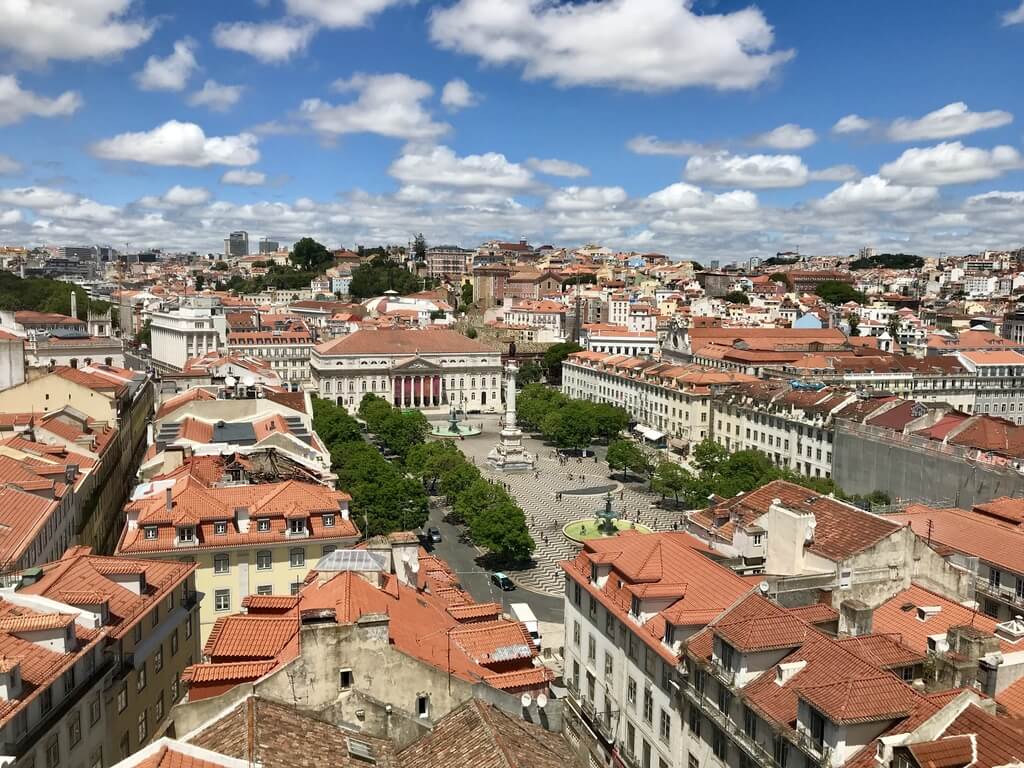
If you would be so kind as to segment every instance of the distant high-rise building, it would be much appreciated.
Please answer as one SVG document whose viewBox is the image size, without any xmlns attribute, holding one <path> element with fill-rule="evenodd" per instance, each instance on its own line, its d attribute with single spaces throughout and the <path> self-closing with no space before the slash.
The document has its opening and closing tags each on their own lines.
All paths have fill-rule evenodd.
<svg viewBox="0 0 1024 768">
<path fill-rule="evenodd" d="M 248 256 L 249 252 L 248 233 L 244 231 L 237 231 L 231 233 L 225 240 L 224 256 L 231 258 Z"/>
<path fill-rule="evenodd" d="M 97 255 L 96 249 L 91 246 L 61 246 L 57 252 L 57 257 L 63 259 L 86 261 L 96 259 Z"/>
<path fill-rule="evenodd" d="M 279 250 L 279 242 L 266 237 L 261 237 L 259 243 L 259 254 L 272 254 Z"/>
</svg>

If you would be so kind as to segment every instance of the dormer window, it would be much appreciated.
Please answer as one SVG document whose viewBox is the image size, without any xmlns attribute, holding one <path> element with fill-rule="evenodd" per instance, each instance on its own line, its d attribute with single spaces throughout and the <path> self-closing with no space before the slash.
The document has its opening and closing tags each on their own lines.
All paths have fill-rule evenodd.
<svg viewBox="0 0 1024 768">
<path fill-rule="evenodd" d="M 184 542 L 191 543 L 195 541 L 195 534 L 194 527 L 190 526 L 177 528 L 179 541 Z"/>
<path fill-rule="evenodd" d="M 674 626 L 670 622 L 666 622 L 665 627 L 664 636 L 664 640 L 665 644 L 671 646 L 674 640 Z"/>
<path fill-rule="evenodd" d="M 724 670 L 733 670 L 736 659 L 735 651 L 733 647 L 724 641 L 721 641 L 721 664 Z"/>
<path fill-rule="evenodd" d="M 630 614 L 635 617 L 640 617 L 640 598 L 634 595 L 631 599 Z"/>
<path fill-rule="evenodd" d="M 214 531 L 215 535 L 227 535 L 227 521 L 216 521 L 214 524 Z"/>
<path fill-rule="evenodd" d="M 261 518 L 257 520 L 257 530 L 260 532 L 269 532 L 271 529 L 271 524 L 270 519 L 266 518 Z"/>
<path fill-rule="evenodd" d="M 293 518 L 288 521 L 289 527 L 289 533 L 296 535 L 306 534 L 306 520 L 303 518 Z"/>
<path fill-rule="evenodd" d="M 596 584 L 598 581 L 598 570 L 597 565 L 592 563 L 590 566 L 590 579 L 592 583 Z"/>
<path fill-rule="evenodd" d="M 335 527 L 335 514 L 324 514 L 322 517 L 323 527 Z"/>
<path fill-rule="evenodd" d="M 154 540 L 158 538 L 158 530 L 157 526 L 144 526 L 144 538 L 147 540 Z"/>
</svg>

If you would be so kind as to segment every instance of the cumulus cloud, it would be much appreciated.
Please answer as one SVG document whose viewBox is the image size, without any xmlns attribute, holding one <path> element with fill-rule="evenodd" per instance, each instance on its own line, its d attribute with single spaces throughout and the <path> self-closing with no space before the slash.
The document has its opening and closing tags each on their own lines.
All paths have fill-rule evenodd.
<svg viewBox="0 0 1024 768">
<path fill-rule="evenodd" d="M 539 173 L 551 176 L 556 176 L 570 178 L 576 178 L 588 176 L 591 172 L 588 168 L 582 165 L 568 161 L 552 158 L 548 159 L 534 158 L 529 158 L 525 164 L 531 169 Z"/>
<path fill-rule="evenodd" d="M 13 158 L 4 154 L 0 154 L 0 175 L 15 175 L 21 172 L 23 168 L 21 164 Z"/>
<path fill-rule="evenodd" d="M 286 9 L 292 15 L 306 17 L 325 27 L 334 28 L 344 28 L 361 27 L 367 25 L 373 16 L 388 8 L 408 1 L 406 0 L 285 0 Z"/>
<path fill-rule="evenodd" d="M 871 175 L 856 181 L 846 182 L 817 203 L 816 207 L 822 211 L 834 213 L 869 210 L 896 211 L 918 208 L 932 202 L 939 195 L 935 187 L 913 187 L 899 185 L 877 175 Z"/>
<path fill-rule="evenodd" d="M 297 24 L 286 22 L 235 22 L 217 24 L 213 32 L 213 41 L 219 47 L 251 55 L 266 63 L 278 63 L 286 61 L 295 54 L 304 50 L 315 33 L 315 27 L 310 24 Z"/>
<path fill-rule="evenodd" d="M 1000 110 L 994 110 L 983 112 L 972 112 L 964 102 L 953 102 L 918 119 L 902 118 L 893 121 L 887 132 L 889 138 L 894 141 L 912 141 L 951 138 L 1006 125 L 1012 122 L 1013 114 Z"/>
<path fill-rule="evenodd" d="M 623 203 L 627 200 L 627 192 L 621 187 L 587 187 L 572 186 L 557 190 L 547 196 L 547 208 L 554 211 L 573 211 L 598 210 Z"/>
<path fill-rule="evenodd" d="M 211 196 L 209 191 L 202 187 L 187 187 L 176 185 L 166 191 L 163 195 L 158 197 L 148 196 L 143 198 L 138 202 L 141 206 L 149 208 L 182 207 L 201 205 L 209 201 Z"/>
<path fill-rule="evenodd" d="M 810 172 L 810 179 L 816 181 L 848 181 L 857 179 L 861 177 L 859 170 L 854 165 L 843 164 L 831 166 L 820 170 Z"/>
<path fill-rule="evenodd" d="M 215 111 L 226 111 L 238 102 L 245 87 L 241 85 L 229 85 L 221 84 L 209 78 L 204 83 L 201 89 L 190 95 L 187 100 L 191 106 L 204 106 Z"/>
<path fill-rule="evenodd" d="M 391 175 L 402 182 L 427 187 L 437 185 L 446 187 L 492 189 L 508 191 L 525 191 L 533 185 L 533 179 L 529 171 L 521 165 L 508 161 L 503 154 L 491 152 L 483 154 L 460 157 L 451 149 L 444 145 L 427 148 L 407 147 L 403 154 L 392 163 L 389 169 Z"/>
<path fill-rule="evenodd" d="M 686 164 L 684 174 L 688 181 L 716 186 L 733 186 L 761 188 L 797 187 L 807 183 L 810 173 L 801 158 L 795 155 L 734 155 L 724 151 L 706 155 L 691 156 Z"/>
<path fill-rule="evenodd" d="M 998 146 L 990 150 L 965 146 L 959 141 L 941 143 L 933 147 L 908 149 L 896 160 L 882 165 L 879 175 L 899 183 L 920 186 L 936 186 L 976 182 L 995 178 L 1008 171 L 1024 168 L 1024 160 L 1015 148 L 1008 146 Z"/>
<path fill-rule="evenodd" d="M 468 84 L 465 80 L 456 78 L 450 81 L 445 84 L 442 90 L 441 99 L 441 103 L 452 111 L 473 106 L 477 103 L 477 95 L 473 92 Z"/>
<path fill-rule="evenodd" d="M 247 133 L 217 137 L 207 137 L 201 127 L 196 124 L 171 120 L 149 131 L 123 133 L 92 145 L 91 152 L 101 159 L 127 161 L 164 166 L 180 166 L 203 167 L 216 164 L 241 166 L 250 165 L 258 161 L 260 156 L 255 135 Z"/>
<path fill-rule="evenodd" d="M 6 211 L 0 212 L 0 227 L 9 227 L 22 221 L 23 217 L 20 211 L 15 210 Z"/>
<path fill-rule="evenodd" d="M 548 0 L 507 0 L 499 4 L 489 0 L 460 0 L 447 7 L 435 8 L 430 17 L 430 36 L 441 47 L 476 56 L 489 64 L 522 66 L 527 79 L 550 79 L 562 86 L 599 85 L 634 90 L 666 90 L 699 85 L 719 89 L 751 89 L 763 83 L 795 54 L 791 50 L 774 50 L 774 31 L 761 11 L 752 6 L 732 13 L 693 13 L 688 0 L 596 0 L 581 4 Z"/>
<path fill-rule="evenodd" d="M 312 129 L 325 136 L 332 137 L 353 133 L 374 133 L 386 136 L 407 139 L 433 139 L 450 130 L 447 124 L 435 122 L 422 103 L 434 92 L 430 85 L 400 73 L 377 75 L 359 73 L 348 79 L 336 81 L 333 86 L 336 91 L 357 93 L 356 98 L 348 103 L 333 105 L 320 99 L 307 99 L 301 104 L 300 113 Z"/>
<path fill-rule="evenodd" d="M 662 156 L 688 156 L 702 153 L 707 150 L 703 145 L 697 142 L 664 140 L 654 136 L 640 135 L 630 139 L 627 143 L 627 149 L 636 154 Z"/>
<path fill-rule="evenodd" d="M 794 123 L 787 123 L 767 132 L 752 137 L 750 144 L 757 146 L 766 146 L 774 149 L 785 150 L 796 150 L 803 149 L 812 145 L 817 141 L 817 134 L 811 129 L 801 127 Z"/>
<path fill-rule="evenodd" d="M 77 196 L 57 189 L 45 187 L 0 188 L 0 203 L 12 206 L 43 210 L 72 205 L 78 200 Z"/>
<path fill-rule="evenodd" d="M 150 38 L 154 26 L 146 20 L 128 17 L 133 5 L 132 0 L 0 0 L 0 49 L 10 50 L 17 58 L 38 64 L 53 60 L 109 59 L 136 47 Z"/>
<path fill-rule="evenodd" d="M 220 181 L 224 184 L 243 186 L 259 186 L 266 183 L 266 175 L 262 172 L 245 169 L 231 169 L 224 173 Z"/>
<path fill-rule="evenodd" d="M 74 113 L 82 106 L 83 100 L 77 91 L 66 91 L 55 98 L 49 98 L 21 88 L 16 77 L 12 75 L 0 75 L 0 126 L 14 124 L 27 117 L 47 117 L 66 116 Z"/>
<path fill-rule="evenodd" d="M 136 81 L 142 90 L 151 90 L 181 91 L 185 88 L 188 80 L 198 65 L 194 55 L 195 43 L 188 38 L 175 42 L 173 52 L 163 59 L 153 55 L 148 58 L 142 71 L 136 74 Z"/>
<path fill-rule="evenodd" d="M 1024 23 L 1024 0 L 1021 3 L 1018 7 L 1005 12 L 1002 17 L 1002 26 L 1009 26 Z"/>
<path fill-rule="evenodd" d="M 832 128 L 832 132 L 840 135 L 865 132 L 871 129 L 874 125 L 871 121 L 856 114 L 849 114 L 839 119 Z"/>
</svg>

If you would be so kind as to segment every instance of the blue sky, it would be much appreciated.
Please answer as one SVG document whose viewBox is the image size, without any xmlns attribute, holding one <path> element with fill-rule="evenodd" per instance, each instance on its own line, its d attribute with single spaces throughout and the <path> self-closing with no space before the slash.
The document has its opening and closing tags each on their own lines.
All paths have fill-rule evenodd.
<svg viewBox="0 0 1024 768">
<path fill-rule="evenodd" d="M 0 242 L 20 244 L 104 243 L 215 251 L 231 228 L 288 240 L 310 233 L 332 246 L 405 241 L 420 230 L 432 241 L 472 245 L 493 236 L 574 245 L 588 242 L 690 258 L 741 258 L 799 247 L 806 253 L 847 253 L 863 245 L 933 255 L 1024 246 L 1024 92 L 1019 82 L 1024 46 L 1024 6 L 1013 0 L 968 3 L 900 2 L 685 2 L 681 0 L 419 0 L 234 0 L 176 3 L 141 0 L 0 0 Z"/>
</svg>

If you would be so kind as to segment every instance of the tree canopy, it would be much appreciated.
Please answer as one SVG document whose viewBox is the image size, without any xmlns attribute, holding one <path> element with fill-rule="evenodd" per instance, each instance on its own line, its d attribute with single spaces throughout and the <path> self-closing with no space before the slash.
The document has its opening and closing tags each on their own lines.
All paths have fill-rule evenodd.
<svg viewBox="0 0 1024 768">
<path fill-rule="evenodd" d="M 561 372 L 562 364 L 569 355 L 584 350 L 581 346 L 573 342 L 563 342 L 551 345 L 545 352 L 543 359 L 543 366 L 546 372 L 547 380 L 553 384 L 557 385 L 561 383 Z"/>
<path fill-rule="evenodd" d="M 568 398 L 555 388 L 539 384 L 526 384 L 517 400 L 517 418 L 522 427 L 530 431 L 540 432 L 545 439 L 553 443 L 561 450 L 580 450 L 586 448 L 596 437 L 609 442 L 627 428 L 630 414 L 622 408 L 605 403 L 596 403 Z"/>
<path fill-rule="evenodd" d="M 736 291 L 731 291 L 724 296 L 724 301 L 731 303 L 748 305 L 750 302 L 746 293 L 738 290 Z"/>
<path fill-rule="evenodd" d="M 420 233 L 415 236 L 413 248 L 414 252 L 414 257 L 417 262 L 422 263 L 426 262 L 427 252 L 427 243 L 424 234 Z"/>
<path fill-rule="evenodd" d="M 924 264 L 924 259 L 916 255 L 900 253 L 896 254 L 884 253 L 856 259 L 850 263 L 850 270 L 861 270 L 881 268 L 894 269 L 921 269 Z"/>
<path fill-rule="evenodd" d="M 84 289 L 67 282 L 45 278 L 32 277 L 22 278 L 12 273 L 4 271 L 0 273 L 0 309 L 11 310 L 28 310 L 61 314 L 71 316 L 71 294 L 75 293 L 79 319 L 85 319 L 85 313 L 89 310 L 96 312 L 105 312 L 111 305 L 107 302 L 90 299 Z"/>
<path fill-rule="evenodd" d="M 826 302 L 835 305 L 840 305 L 852 301 L 859 304 L 865 303 L 866 299 L 865 295 L 855 289 L 850 285 L 844 282 L 838 281 L 824 281 L 816 287 L 815 293 Z"/>
<path fill-rule="evenodd" d="M 294 244 L 289 259 L 295 267 L 301 271 L 319 273 L 334 265 L 335 261 L 333 254 L 323 245 L 312 238 L 304 237 Z"/>
<path fill-rule="evenodd" d="M 376 255 L 368 262 L 353 268 L 349 291 L 354 299 L 361 300 L 383 295 L 386 291 L 393 290 L 402 295 L 413 293 L 420 290 L 422 283 L 416 276 L 399 263 L 384 255 Z"/>
</svg>

